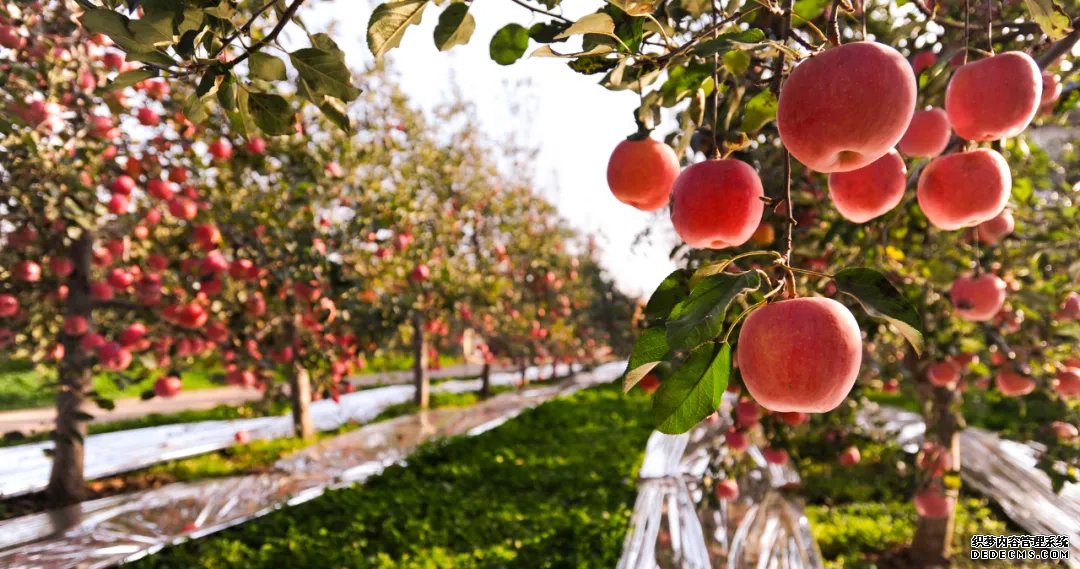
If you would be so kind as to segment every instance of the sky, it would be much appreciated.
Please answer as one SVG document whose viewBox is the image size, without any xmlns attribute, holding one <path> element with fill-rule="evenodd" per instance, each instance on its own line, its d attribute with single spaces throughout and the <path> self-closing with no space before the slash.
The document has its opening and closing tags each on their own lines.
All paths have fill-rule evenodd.
<svg viewBox="0 0 1080 569">
<path fill-rule="evenodd" d="M 465 99 L 477 105 L 484 129 L 497 141 L 515 131 L 517 139 L 539 149 L 535 171 L 540 192 L 557 206 L 564 217 L 578 230 L 596 235 L 602 251 L 601 261 L 623 292 L 646 297 L 674 267 L 667 255 L 677 239 L 662 214 L 641 212 L 616 200 L 606 186 L 606 166 L 611 150 L 636 128 L 632 114 L 638 103 L 637 93 L 609 91 L 596 83 L 602 75 L 584 76 L 570 70 L 563 59 L 527 57 L 508 67 L 492 62 L 487 51 L 490 39 L 501 26 L 514 22 L 527 27 L 533 23 L 532 13 L 508 0 L 473 3 L 470 13 L 476 18 L 476 29 L 469 44 L 440 53 L 433 44 L 433 31 L 443 6 L 429 5 L 420 24 L 408 29 L 401 44 L 387 56 L 403 88 L 416 105 L 429 109 L 450 97 L 455 84 Z M 376 3 L 350 0 L 312 3 L 301 16 L 311 31 L 329 31 L 343 50 L 351 67 L 359 69 L 374 60 L 365 42 L 368 18 Z M 649 225 L 654 226 L 652 242 L 632 246 L 638 233 Z M 564 12 L 572 19 L 595 10 L 596 6 L 583 4 Z M 509 95 L 529 94 L 523 105 Z"/>
</svg>

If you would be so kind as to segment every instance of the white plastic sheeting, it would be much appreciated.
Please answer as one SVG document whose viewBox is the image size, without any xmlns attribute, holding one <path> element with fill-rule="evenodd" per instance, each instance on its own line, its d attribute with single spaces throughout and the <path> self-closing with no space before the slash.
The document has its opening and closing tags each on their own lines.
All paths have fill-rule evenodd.
<svg viewBox="0 0 1080 569">
<path fill-rule="evenodd" d="M 89 436 L 86 441 L 84 474 L 88 480 L 143 468 L 161 462 L 215 451 L 234 445 L 236 432 L 246 431 L 252 440 L 291 437 L 293 430 L 291 416 L 279 416 L 158 426 Z M 327 399 L 311 403 L 311 411 L 316 428 L 325 431 L 335 429 L 349 422 L 363 423 L 371 420 L 389 406 L 410 401 L 415 391 L 411 385 L 394 385 L 342 395 L 339 404 Z M 55 444 L 47 441 L 0 449 L 0 499 L 43 490 L 47 485 L 52 461 L 44 452 Z M 480 380 L 458 380 L 435 384 L 432 389 L 437 392 L 456 392 L 474 391 L 480 389 Z M 520 372 L 491 374 L 492 385 L 510 385 L 522 379 Z M 534 367 L 526 370 L 526 378 L 536 381 L 541 371 Z M 561 376 L 571 372 L 569 366 L 560 365 L 555 371 Z"/>
<path fill-rule="evenodd" d="M 26 516 L 0 523 L 0 567 L 18 569 L 99 568 L 133 560 L 185 540 L 206 535 L 266 514 L 287 504 L 297 504 L 321 495 L 326 489 L 359 482 L 407 456 L 418 444 L 436 437 L 477 434 L 494 427 L 528 408 L 595 383 L 608 382 L 620 376 L 625 363 L 612 363 L 574 376 L 573 380 L 500 395 L 471 407 L 439 409 L 369 425 L 326 441 L 279 461 L 271 473 L 172 485 L 133 494 L 103 498 L 60 510 Z"/>
<path fill-rule="evenodd" d="M 1053 492 L 1049 477 L 1036 467 L 1038 454 L 1043 449 L 1036 443 L 1021 443 L 1001 438 L 991 432 L 976 428 L 968 428 L 960 432 L 961 474 L 964 483 L 996 501 L 1014 522 L 1032 535 L 1067 535 L 1071 541 L 1069 566 L 1080 569 L 1080 485 L 1067 483 L 1060 493 Z M 890 407 L 863 410 L 859 417 L 864 426 L 898 434 L 899 441 L 910 452 L 916 451 L 925 431 L 925 426 L 919 414 Z"/>
<path fill-rule="evenodd" d="M 661 568 L 704 569 L 718 567 L 737 569 L 756 567 L 775 569 L 821 569 L 822 562 L 801 506 L 777 489 L 800 481 L 798 474 L 790 465 L 780 466 L 767 464 L 757 445 L 746 450 L 755 467 L 738 479 L 741 495 L 734 501 L 717 501 L 704 490 L 702 482 L 718 453 L 728 453 L 722 442 L 724 432 L 730 424 L 729 413 L 734 397 L 726 393 L 719 420 L 704 422 L 684 435 L 670 435 L 654 432 L 648 442 L 644 462 L 639 474 L 638 495 L 618 569 L 654 569 Z"/>
</svg>

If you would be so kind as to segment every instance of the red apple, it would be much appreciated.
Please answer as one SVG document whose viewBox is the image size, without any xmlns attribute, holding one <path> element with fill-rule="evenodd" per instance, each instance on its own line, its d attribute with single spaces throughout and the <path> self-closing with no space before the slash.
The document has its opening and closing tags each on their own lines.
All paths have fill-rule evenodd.
<svg viewBox="0 0 1080 569">
<path fill-rule="evenodd" d="M 230 159 L 232 155 L 232 145 L 227 139 L 221 138 L 211 142 L 208 146 L 208 150 L 214 159 L 221 161 Z"/>
<path fill-rule="evenodd" d="M 650 372 L 638 382 L 638 386 L 643 391 L 650 394 L 655 392 L 660 387 L 660 381 L 658 376 L 654 373 Z"/>
<path fill-rule="evenodd" d="M 764 195 L 763 187 L 756 171 L 743 161 L 730 160 L 710 160 L 689 166 L 675 180 L 672 191 L 671 206 L 671 219 L 677 233 L 691 247 L 716 249 L 738 246 L 748 241 L 760 224 L 764 206 L 761 199 Z"/>
<path fill-rule="evenodd" d="M 856 223 L 864 223 L 895 208 L 903 197 L 907 181 L 907 170 L 902 158 L 895 150 L 890 150 L 885 155 L 868 165 L 858 169 L 828 174 L 828 184 L 829 194 L 838 211 L 847 219 Z"/>
<path fill-rule="evenodd" d="M 8 294 L 0 294 L 0 317 L 11 317 L 18 313 L 19 309 L 19 303 L 15 296 Z"/>
<path fill-rule="evenodd" d="M 674 181 L 679 173 L 679 161 L 674 151 L 665 143 L 647 137 L 639 140 L 624 140 L 617 145 L 610 158 L 607 169 L 607 178 L 610 189 L 617 199 L 622 202 L 644 211 L 655 211 L 667 205 Z"/>
<path fill-rule="evenodd" d="M 950 388 L 955 388 L 961 377 L 960 369 L 951 361 L 943 361 L 934 364 L 929 367 L 927 371 L 927 379 L 934 385 L 938 387 Z"/>
<path fill-rule="evenodd" d="M 916 75 L 920 74 L 925 70 L 933 66 L 937 61 L 937 55 L 931 51 L 922 51 L 915 54 L 912 58 L 911 63 L 913 70 Z"/>
<path fill-rule="evenodd" d="M 978 276 L 962 276 L 955 280 L 950 291 L 950 297 L 957 315 L 967 320 L 976 321 L 990 321 L 1001 309 L 1004 303 L 1006 294 L 1006 285 L 1004 281 L 992 273 L 985 273 Z"/>
<path fill-rule="evenodd" d="M 775 449 L 771 447 L 766 447 L 762 452 L 767 463 L 783 466 L 789 461 L 789 455 L 787 451 L 783 449 Z"/>
<path fill-rule="evenodd" d="M 861 461 L 861 454 L 858 448 L 854 446 L 850 446 L 842 451 L 838 457 L 838 461 L 841 466 L 847 467 L 851 467 L 857 464 Z"/>
<path fill-rule="evenodd" d="M 715 492 L 717 497 L 722 500 L 733 500 L 737 498 L 739 494 L 739 489 L 736 480 L 729 478 L 728 479 L 718 480 L 715 486 Z"/>
<path fill-rule="evenodd" d="M 15 280 L 25 282 L 38 282 L 41 278 L 41 267 L 36 262 L 27 260 L 19 262 L 15 265 L 12 271 Z"/>
<path fill-rule="evenodd" d="M 985 244 L 992 244 L 997 242 L 1004 237 L 1009 235 L 1014 231 L 1015 225 L 1014 219 L 1012 213 L 1006 209 L 993 218 L 983 222 L 976 226 L 976 234 L 979 241 Z"/>
<path fill-rule="evenodd" d="M 1010 397 L 1016 397 L 1029 394 L 1034 390 L 1036 386 L 1035 382 L 1016 373 L 1010 370 L 1000 370 L 996 377 L 996 385 L 1003 395 Z"/>
<path fill-rule="evenodd" d="M 915 157 L 935 157 L 939 155 L 947 148 L 952 132 L 946 112 L 939 108 L 929 108 L 914 113 L 905 133 L 898 143 L 897 148 L 905 155 Z"/>
<path fill-rule="evenodd" d="M 1065 368 L 1057 374 L 1051 385 L 1061 397 L 1069 399 L 1080 396 L 1080 369 L 1074 368 Z"/>
<path fill-rule="evenodd" d="M 994 218 L 1002 212 L 1010 197 L 1012 181 L 1009 166 L 1000 154 L 990 149 L 978 149 L 971 151 L 947 155 L 933 159 L 922 172 L 918 182 L 917 197 L 920 207 L 931 223 L 942 229 L 951 230 L 974 226 Z"/>
<path fill-rule="evenodd" d="M 861 334 L 854 317 L 842 304 L 830 299 L 817 297 L 785 300 L 769 304 L 752 312 L 747 318 L 739 335 L 737 355 L 746 388 L 759 404 L 772 411 L 798 411 L 810 413 L 822 413 L 836 408 L 851 390 L 859 373 L 862 357 Z"/>
<path fill-rule="evenodd" d="M 1080 434 L 1080 430 L 1074 425 L 1061 421 L 1053 421 L 1051 424 L 1051 429 L 1055 435 L 1060 441 L 1069 442 L 1076 440 Z"/>
<path fill-rule="evenodd" d="M 733 427 L 730 427 L 725 433 L 725 443 L 728 448 L 735 451 L 742 451 L 749 447 L 749 438 L 746 432 L 737 430 Z"/>
<path fill-rule="evenodd" d="M 85 334 L 89 331 L 89 322 L 85 317 L 77 315 L 71 315 L 64 318 L 63 329 L 64 333 L 70 336 L 81 336 Z"/>
<path fill-rule="evenodd" d="M 964 139 L 978 141 L 989 141 L 1016 136 L 1028 126 L 1038 110 L 1042 94 L 1042 74 L 1035 60 L 1025 53 L 1017 51 L 1010 51 L 968 63 L 956 70 L 947 87 L 945 105 L 950 123 L 957 134 Z"/>
<path fill-rule="evenodd" d="M 926 488 L 917 492 L 914 497 L 913 501 L 917 512 L 920 517 L 935 519 L 946 518 L 952 510 L 954 501 L 952 497 L 948 497 L 939 489 Z"/>
<path fill-rule="evenodd" d="M 182 390 L 182 384 L 181 379 L 173 375 L 168 375 L 160 378 L 155 381 L 153 389 L 156 396 L 166 398 L 171 398 L 177 395 Z"/>
<path fill-rule="evenodd" d="M 781 141 L 794 157 L 812 170 L 825 173 L 854 170 L 871 164 L 892 149 L 904 134 L 915 110 L 916 80 L 910 64 L 896 50 L 883 44 L 863 41 L 849 43 L 829 49 L 805 60 L 795 67 L 783 85 L 778 102 L 777 123 Z"/>
</svg>

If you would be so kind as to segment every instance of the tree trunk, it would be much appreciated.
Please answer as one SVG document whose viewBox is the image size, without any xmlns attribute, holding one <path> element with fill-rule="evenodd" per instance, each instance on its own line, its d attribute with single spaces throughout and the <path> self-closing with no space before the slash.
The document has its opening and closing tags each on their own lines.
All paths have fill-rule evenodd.
<svg viewBox="0 0 1080 569">
<path fill-rule="evenodd" d="M 519 366 L 521 379 L 521 387 L 528 385 L 527 370 L 527 359 L 523 356 L 521 357 Z"/>
<path fill-rule="evenodd" d="M 920 381 L 917 390 L 922 405 L 924 420 L 926 424 L 926 440 L 936 442 L 948 450 L 951 456 L 952 468 L 945 474 L 958 480 L 961 466 L 960 459 L 958 432 L 962 425 L 962 417 L 960 413 L 961 395 L 953 389 L 934 387 L 925 381 Z M 944 487 L 945 495 L 952 499 L 953 507 L 945 518 L 929 518 L 919 517 L 911 547 L 912 558 L 922 566 L 946 565 L 951 554 L 953 532 L 955 521 L 955 506 L 960 489 Z"/>
<path fill-rule="evenodd" d="M 480 397 L 484 399 L 488 398 L 490 395 L 490 363 L 486 362 L 483 365 L 481 373 L 481 382 Z"/>
<path fill-rule="evenodd" d="M 415 391 L 414 402 L 420 410 L 429 408 L 430 390 L 430 381 L 428 373 L 428 353 L 423 318 L 416 313 L 413 317 L 414 335 L 413 341 L 414 361 L 413 371 Z"/>
<path fill-rule="evenodd" d="M 310 406 L 312 397 L 310 377 L 307 370 L 300 361 L 296 360 L 292 365 L 290 377 L 290 398 L 295 436 L 304 439 L 314 438 L 315 432 Z"/>
<path fill-rule="evenodd" d="M 87 433 L 85 403 L 92 386 L 92 377 L 90 362 L 79 347 L 79 339 L 60 332 L 59 339 L 64 347 L 64 355 L 58 367 L 60 390 L 57 396 L 57 415 L 52 468 L 46 494 L 49 505 L 55 507 L 65 506 L 81 501 L 85 495 L 84 462 L 84 444 Z M 68 281 L 69 290 L 65 305 L 65 316 L 81 316 L 92 322 L 92 299 L 89 292 L 93 241 L 93 233 L 84 230 L 81 236 L 71 244 L 70 257 L 73 263 L 73 271 Z"/>
<path fill-rule="evenodd" d="M 553 380 L 557 379 L 557 362 L 553 359 L 551 366 L 551 378 L 549 379 Z"/>
</svg>

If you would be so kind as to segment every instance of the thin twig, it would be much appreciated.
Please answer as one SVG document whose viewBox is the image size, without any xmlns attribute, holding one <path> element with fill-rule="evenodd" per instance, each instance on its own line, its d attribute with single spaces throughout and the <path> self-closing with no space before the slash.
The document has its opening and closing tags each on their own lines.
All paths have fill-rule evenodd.
<svg viewBox="0 0 1080 569">
<path fill-rule="evenodd" d="M 222 42 L 222 46 L 209 57 L 214 60 L 223 53 L 240 35 L 248 33 L 258 18 L 270 8 L 276 4 L 278 0 L 271 0 L 254 12 L 249 20 L 242 26 L 236 30 Z"/>
<path fill-rule="evenodd" d="M 562 16 L 527 4 L 521 0 L 510 0 L 515 3 L 535 13 L 540 14 L 557 19 L 558 20 L 565 23 L 572 23 L 573 21 Z"/>
<path fill-rule="evenodd" d="M 683 55 L 691 50 L 701 39 L 710 35 L 714 32 L 733 21 L 740 19 L 753 13 L 760 8 L 756 6 L 745 11 L 737 11 L 725 18 L 705 28 L 686 43 L 673 51 L 656 59 L 655 63 L 662 67 L 669 61 L 674 58 Z"/>
<path fill-rule="evenodd" d="M 269 34 L 255 43 L 247 50 L 239 56 L 228 63 L 226 67 L 231 68 L 246 60 L 253 54 L 276 39 L 304 2 L 306 0 L 294 0 L 285 10 L 282 14 L 281 18 Z"/>
</svg>

